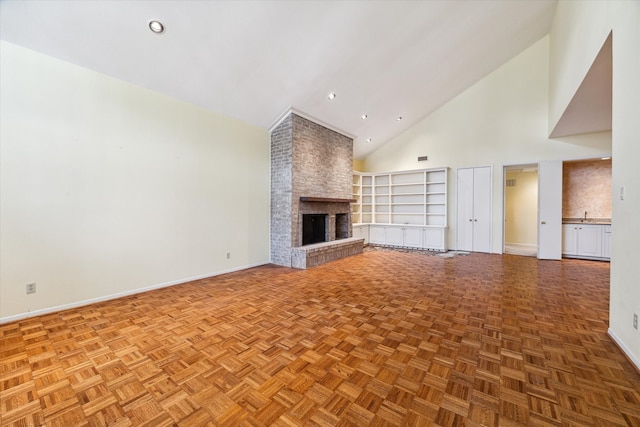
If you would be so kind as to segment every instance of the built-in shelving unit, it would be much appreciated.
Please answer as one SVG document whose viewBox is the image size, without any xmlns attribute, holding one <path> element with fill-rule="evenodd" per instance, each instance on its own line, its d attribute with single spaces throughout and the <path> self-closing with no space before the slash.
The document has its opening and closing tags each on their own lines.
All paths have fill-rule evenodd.
<svg viewBox="0 0 640 427">
<path fill-rule="evenodd" d="M 373 174 L 354 172 L 353 185 L 353 212 L 354 234 L 360 234 L 372 243 L 440 250 L 445 250 L 445 233 L 447 225 L 447 168 L 440 168 Z M 377 227 L 386 224 L 388 227 Z"/>
</svg>

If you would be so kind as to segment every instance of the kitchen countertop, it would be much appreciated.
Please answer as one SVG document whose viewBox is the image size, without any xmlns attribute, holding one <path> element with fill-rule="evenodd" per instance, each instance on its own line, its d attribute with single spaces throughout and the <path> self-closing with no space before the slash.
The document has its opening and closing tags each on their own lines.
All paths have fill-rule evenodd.
<svg viewBox="0 0 640 427">
<path fill-rule="evenodd" d="M 562 221 L 563 224 L 583 224 L 606 225 L 611 225 L 611 218 L 586 218 L 588 219 L 580 218 L 563 218 Z"/>
</svg>

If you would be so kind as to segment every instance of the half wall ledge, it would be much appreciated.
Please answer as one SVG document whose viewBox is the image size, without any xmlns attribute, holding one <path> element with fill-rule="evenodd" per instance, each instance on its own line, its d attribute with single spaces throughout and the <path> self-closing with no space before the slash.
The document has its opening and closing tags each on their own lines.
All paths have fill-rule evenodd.
<svg viewBox="0 0 640 427">
<path fill-rule="evenodd" d="M 291 263 L 293 268 L 304 269 L 319 265 L 342 258 L 363 253 L 364 239 L 352 237 L 349 238 L 297 247 L 291 249 Z"/>
</svg>

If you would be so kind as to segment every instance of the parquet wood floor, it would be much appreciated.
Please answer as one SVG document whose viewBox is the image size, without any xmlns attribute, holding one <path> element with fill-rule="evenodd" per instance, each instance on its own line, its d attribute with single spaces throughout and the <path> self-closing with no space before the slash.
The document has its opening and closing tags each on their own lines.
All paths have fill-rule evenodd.
<svg viewBox="0 0 640 427">
<path fill-rule="evenodd" d="M 474 254 L 449 258 L 397 252 L 369 252 L 307 270 L 265 266 L 0 326 L 0 419 L 2 426 L 204 426 L 400 426 L 640 426 L 640 375 L 607 336 L 609 263 L 574 260 L 542 261 L 527 257 Z"/>
</svg>

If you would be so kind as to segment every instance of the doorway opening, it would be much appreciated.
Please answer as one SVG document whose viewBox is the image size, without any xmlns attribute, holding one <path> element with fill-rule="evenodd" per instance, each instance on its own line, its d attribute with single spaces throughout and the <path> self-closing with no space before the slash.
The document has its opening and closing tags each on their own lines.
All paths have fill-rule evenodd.
<svg viewBox="0 0 640 427">
<path fill-rule="evenodd" d="M 525 164 L 523 165 L 512 165 L 504 167 L 504 214 L 503 253 L 516 255 L 536 257 L 538 244 L 537 222 L 538 208 L 538 164 Z"/>
</svg>

